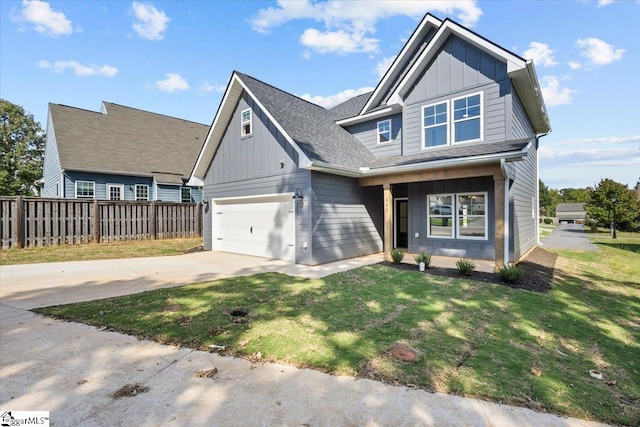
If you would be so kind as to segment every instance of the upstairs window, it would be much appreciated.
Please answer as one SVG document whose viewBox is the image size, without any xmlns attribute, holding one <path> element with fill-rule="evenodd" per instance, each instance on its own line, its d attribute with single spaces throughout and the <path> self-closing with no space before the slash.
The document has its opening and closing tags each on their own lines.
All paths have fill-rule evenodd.
<svg viewBox="0 0 640 427">
<path fill-rule="evenodd" d="M 251 135 L 252 133 L 252 114 L 251 109 L 246 109 L 241 112 L 241 137 L 245 137 Z"/>
<path fill-rule="evenodd" d="M 95 183 L 87 181 L 76 181 L 76 198 L 94 198 L 95 194 Z"/>
<path fill-rule="evenodd" d="M 149 199 L 149 186 L 147 185 L 143 185 L 137 184 L 135 187 L 135 200 L 138 201 L 148 201 Z"/>
<path fill-rule="evenodd" d="M 192 199 L 191 198 L 191 188 L 187 187 L 182 187 L 181 190 L 181 202 L 184 203 L 191 203 Z"/>
<path fill-rule="evenodd" d="M 377 143 L 382 144 L 387 143 L 391 141 L 391 119 L 387 120 L 381 121 L 377 123 Z"/>
<path fill-rule="evenodd" d="M 478 93 L 466 97 L 458 98 L 453 100 L 453 142 L 468 142 L 481 140 L 482 132 L 482 94 Z"/>
<path fill-rule="evenodd" d="M 425 106 L 422 108 L 423 124 L 423 148 L 429 148 L 448 144 L 448 102 L 444 102 Z"/>
</svg>

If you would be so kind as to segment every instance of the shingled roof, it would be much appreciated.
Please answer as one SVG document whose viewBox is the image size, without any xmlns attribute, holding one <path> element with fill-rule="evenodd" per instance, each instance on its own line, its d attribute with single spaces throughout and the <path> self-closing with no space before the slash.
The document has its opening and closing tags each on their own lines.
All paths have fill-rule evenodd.
<svg viewBox="0 0 640 427">
<path fill-rule="evenodd" d="M 350 118 L 358 115 L 366 103 L 369 99 L 373 92 L 371 91 L 354 97 L 347 100 L 333 107 L 329 110 L 333 115 L 335 121 L 339 121 L 343 119 Z"/>
<path fill-rule="evenodd" d="M 298 146 L 311 161 L 318 161 L 341 167 L 357 168 L 373 160 L 373 155 L 352 135 L 334 122 L 334 116 L 331 111 L 242 73 L 235 72 L 240 79 L 257 99 L 283 128 Z"/>
<path fill-rule="evenodd" d="M 149 112 L 104 101 L 101 113 L 57 104 L 49 104 L 51 122 L 57 143 L 62 168 L 68 170 L 158 177 L 159 182 L 179 184 L 183 177 L 188 178 L 194 163 L 203 145 L 209 126 L 190 121 Z"/>
</svg>

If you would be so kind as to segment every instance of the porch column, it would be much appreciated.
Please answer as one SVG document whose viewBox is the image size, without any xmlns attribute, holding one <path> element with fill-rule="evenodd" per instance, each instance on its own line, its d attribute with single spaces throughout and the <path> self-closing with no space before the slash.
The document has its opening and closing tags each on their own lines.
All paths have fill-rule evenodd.
<svg viewBox="0 0 640 427">
<path fill-rule="evenodd" d="M 393 198 L 391 184 L 389 183 L 384 183 L 383 186 L 384 210 L 384 240 L 383 244 L 384 250 L 384 257 L 386 261 L 391 261 L 391 252 L 393 248 Z"/>
<path fill-rule="evenodd" d="M 494 233 L 495 255 L 495 270 L 498 270 L 504 266 L 504 241 L 505 237 L 504 233 L 505 221 L 504 215 L 505 193 L 505 179 L 501 176 L 494 175 Z"/>
</svg>

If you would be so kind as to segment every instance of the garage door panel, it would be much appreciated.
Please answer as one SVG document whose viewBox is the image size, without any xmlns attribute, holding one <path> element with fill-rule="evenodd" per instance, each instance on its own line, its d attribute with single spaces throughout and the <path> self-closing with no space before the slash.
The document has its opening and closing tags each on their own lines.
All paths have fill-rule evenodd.
<svg viewBox="0 0 640 427">
<path fill-rule="evenodd" d="M 216 206 L 216 214 L 213 239 L 217 242 L 218 250 L 257 256 L 290 260 L 294 260 L 295 252 L 294 244 L 295 238 L 293 200 L 287 195 L 283 200 L 251 203 L 251 200 L 244 200 L 240 203 L 233 203 L 227 202 Z"/>
</svg>

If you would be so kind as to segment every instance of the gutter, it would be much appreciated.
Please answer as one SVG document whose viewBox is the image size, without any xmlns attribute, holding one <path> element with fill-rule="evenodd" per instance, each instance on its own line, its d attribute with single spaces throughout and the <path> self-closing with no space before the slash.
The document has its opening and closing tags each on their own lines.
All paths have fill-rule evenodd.
<svg viewBox="0 0 640 427">
<path fill-rule="evenodd" d="M 506 163 L 504 159 L 500 159 L 500 168 L 502 172 L 505 182 L 504 183 L 504 222 L 503 243 L 504 241 L 503 250 L 503 264 L 506 268 L 509 264 L 509 246 L 510 232 L 509 225 L 510 221 L 509 214 L 510 213 L 509 209 L 510 205 L 509 196 L 509 181 L 508 174 L 506 168 Z"/>
</svg>

